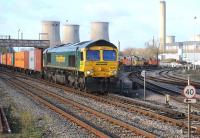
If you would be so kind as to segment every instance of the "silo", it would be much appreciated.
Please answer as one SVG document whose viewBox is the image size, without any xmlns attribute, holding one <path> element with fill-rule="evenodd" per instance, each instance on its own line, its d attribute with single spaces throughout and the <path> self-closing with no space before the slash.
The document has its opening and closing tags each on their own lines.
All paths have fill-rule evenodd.
<svg viewBox="0 0 200 138">
<path fill-rule="evenodd" d="M 63 26 L 63 38 L 62 43 L 75 43 L 80 42 L 79 35 L 79 25 L 67 24 Z"/>
<path fill-rule="evenodd" d="M 91 25 L 91 40 L 95 40 L 102 39 L 109 41 L 109 32 L 108 34 L 109 27 L 109 23 L 107 22 L 92 22 Z"/>
<path fill-rule="evenodd" d="M 166 39 L 166 43 L 175 43 L 175 36 L 167 36 Z"/>
<path fill-rule="evenodd" d="M 165 45 L 166 47 L 166 5 L 165 1 L 160 1 L 160 47 L 159 48 L 161 52 L 165 52 L 165 47 L 166 49 Z"/>
<path fill-rule="evenodd" d="M 61 43 L 60 38 L 60 22 L 58 21 L 42 21 L 42 33 L 40 33 L 44 35 L 41 35 L 41 39 L 44 40 L 50 40 L 50 47 L 53 47 L 60 44 Z"/>
</svg>

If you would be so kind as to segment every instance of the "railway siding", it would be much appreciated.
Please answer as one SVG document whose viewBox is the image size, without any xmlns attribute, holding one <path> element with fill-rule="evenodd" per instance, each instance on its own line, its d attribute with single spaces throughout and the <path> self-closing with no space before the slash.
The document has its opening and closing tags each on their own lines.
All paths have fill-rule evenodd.
<svg viewBox="0 0 200 138">
<path fill-rule="evenodd" d="M 59 85 L 54 84 L 56 85 L 54 86 L 58 86 L 58 88 L 66 88 L 67 90 L 67 88 L 62 86 L 62 87 Z M 74 89 L 73 91 L 75 91 Z M 126 104 L 125 106 L 127 106 Z M 68 90 L 69 90 L 69 89 L 68 88 Z M 111 105 L 112 105 L 112 104 L 111 103 Z"/>
<path fill-rule="evenodd" d="M 44 105 L 53 111 L 54 111 L 62 116 L 66 119 L 68 119 L 84 128 L 90 131 L 96 135 L 102 138 L 103 138 L 106 137 L 104 138 L 110 137 L 101 132 L 93 128 L 80 120 L 74 117 L 60 109 L 55 106 L 54 106 L 48 102 L 36 95 L 31 93 L 30 91 L 26 91 L 28 90 L 22 87 L 18 87 L 21 85 L 16 85 L 16 83 L 14 82 L 9 81 L 12 85 L 16 87 L 23 92 L 23 94 L 31 96 L 31 97 Z"/>
<path fill-rule="evenodd" d="M 79 94 L 82 96 L 89 97 L 93 97 L 91 98 L 99 101 L 99 99 L 102 99 L 102 101 L 113 101 L 111 99 L 107 99 L 104 97 L 100 98 L 102 97 L 92 95 L 90 94 L 80 92 Z M 68 91 L 68 92 L 62 91 L 58 91 L 61 93 L 63 93 L 63 92 L 67 94 L 68 93 L 69 91 L 70 90 L 66 87 L 63 88 L 67 89 L 65 90 Z M 56 87 L 60 88 L 64 86 L 60 86 L 62 85 L 52 84 L 54 86 L 58 86 Z M 78 91 L 74 91 L 73 89 L 72 93 L 75 93 L 73 92 L 78 93 Z M 113 103 L 117 103 L 120 101 L 115 102 L 117 101 L 113 102 Z M 128 107 L 127 106 L 126 103 L 124 106 Z M 130 112 L 130 110 L 126 110 L 129 112 Z M 113 105 L 112 103 L 111 105 Z M 116 106 L 115 104 L 114 106 Z M 117 108 L 119 108 L 118 106 Z"/>
<path fill-rule="evenodd" d="M 120 126 L 124 127 L 124 128 L 132 131 L 138 135 L 144 135 L 146 137 L 155 137 L 155 136 L 151 134 L 136 128 L 132 126 L 117 120 L 107 116 L 107 115 L 102 114 L 98 112 L 99 113 L 96 113 L 93 111 L 93 114 L 95 114 L 102 117 L 107 120 L 109 120 L 115 124 L 118 124 Z M 83 106 L 82 105 L 81 109 L 85 108 Z M 92 111 L 91 109 L 87 109 L 90 110 L 91 113 Z M 15 84 L 16 86 L 16 81 Z M 127 133 L 126 130 L 125 132 Z M 80 104 L 79 106 L 81 106 Z M 129 131 L 128 133 L 130 133 Z M 18 84 L 19 86 L 19 83 Z"/>
</svg>

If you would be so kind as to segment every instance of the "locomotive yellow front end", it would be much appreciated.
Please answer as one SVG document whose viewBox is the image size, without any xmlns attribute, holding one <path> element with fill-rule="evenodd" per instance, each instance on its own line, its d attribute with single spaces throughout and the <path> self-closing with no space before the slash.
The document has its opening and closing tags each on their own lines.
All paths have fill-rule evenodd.
<svg viewBox="0 0 200 138">
<path fill-rule="evenodd" d="M 118 57 L 118 53 L 117 48 L 116 48 L 109 46 L 92 46 L 92 47 L 84 49 L 83 52 L 83 59 L 86 59 L 82 61 L 80 65 L 80 70 L 84 72 L 84 76 L 86 77 L 101 78 L 105 78 L 116 77 L 118 68 L 118 60 L 117 62 Z"/>
</svg>

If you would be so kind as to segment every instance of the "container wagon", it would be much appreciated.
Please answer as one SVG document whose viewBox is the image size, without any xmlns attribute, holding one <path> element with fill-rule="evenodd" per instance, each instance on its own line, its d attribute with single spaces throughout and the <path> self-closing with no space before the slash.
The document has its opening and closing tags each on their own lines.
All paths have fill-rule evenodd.
<svg viewBox="0 0 200 138">
<path fill-rule="evenodd" d="M 21 52 L 15 52 L 14 55 L 14 67 L 18 70 L 27 70 L 29 67 L 29 52 L 27 51 L 23 51 Z"/>
<path fill-rule="evenodd" d="M 40 49 L 35 49 L 30 51 L 29 52 L 29 70 L 30 74 L 38 72 L 42 72 L 42 60 L 43 62 L 42 55 L 42 50 Z"/>
</svg>

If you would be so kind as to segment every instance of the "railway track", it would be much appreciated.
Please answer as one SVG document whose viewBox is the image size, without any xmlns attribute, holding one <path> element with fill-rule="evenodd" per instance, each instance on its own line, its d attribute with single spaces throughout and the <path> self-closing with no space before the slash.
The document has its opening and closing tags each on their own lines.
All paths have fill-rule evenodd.
<svg viewBox="0 0 200 138">
<path fill-rule="evenodd" d="M 188 80 L 184 78 L 179 77 L 171 74 L 171 72 L 170 74 L 171 70 L 166 70 L 168 71 L 163 71 L 158 74 L 163 77 L 169 79 L 167 80 L 171 80 L 175 82 L 176 84 L 186 86 L 188 82 Z M 194 86 L 196 87 L 194 88 L 200 89 L 200 83 L 199 82 L 191 81 L 190 79 L 190 84 Z"/>
<path fill-rule="evenodd" d="M 142 130 L 123 122 L 105 114 L 94 110 L 84 106 L 71 100 L 52 93 L 40 88 L 37 88 L 28 84 L 24 82 L 20 81 L 16 78 L 17 79 L 12 79 L 8 80 L 8 82 L 22 91 L 23 91 L 23 93 L 27 95 L 27 94 L 38 101 L 44 105 L 49 107 L 52 110 L 60 114 L 65 117 L 66 112 L 57 107 L 47 101 L 50 101 L 44 98 L 45 97 L 50 97 L 56 100 L 65 105 L 69 105 L 73 106 L 73 109 L 83 116 L 85 115 L 85 118 L 82 120 L 75 119 L 75 120 L 79 120 L 74 122 L 76 123 L 80 122 L 84 123 L 84 121 L 88 122 L 92 118 L 96 118 L 96 120 L 100 121 L 101 119 L 104 123 L 108 124 L 103 128 L 99 128 L 101 129 L 96 130 L 98 125 L 94 125 L 95 123 L 96 122 L 89 123 L 88 128 L 89 126 L 89 131 L 91 131 L 92 126 L 95 126 L 92 133 L 100 137 L 110 137 L 108 136 L 114 137 L 133 136 L 151 137 L 155 137 L 155 135 Z M 114 132 L 110 132 L 103 129 L 112 125 L 113 129 Z M 82 125 L 82 127 L 88 130 L 87 128 Z M 21 85 L 23 84 L 24 86 Z M 82 124 L 77 124 L 80 125 Z"/>
<path fill-rule="evenodd" d="M 154 92 L 156 92 L 160 94 L 164 95 L 168 94 L 172 96 L 169 98 L 173 98 L 172 99 L 181 103 L 183 103 L 184 98 L 179 91 L 179 94 L 177 91 L 165 88 L 162 87 L 162 86 L 154 84 L 155 83 L 151 83 L 147 81 L 146 84 L 146 88 Z M 137 77 L 138 81 L 136 82 L 140 85 L 143 86 L 143 78 L 138 74 L 134 74 L 134 77 Z M 196 121 L 200 121 L 200 116 L 198 115 L 193 114 L 189 117 L 191 117 L 191 120 Z M 192 105 L 192 106 L 198 109 L 200 109 L 200 108 L 199 104 L 196 104 Z M 158 81 L 160 80 L 160 79 L 153 77 L 149 79 L 153 80 Z M 163 71 L 160 72 L 163 73 Z"/>
<path fill-rule="evenodd" d="M 180 102 L 182 102 L 184 98 L 185 97 L 181 96 L 181 91 L 183 91 L 184 87 L 188 84 L 188 80 L 178 77 L 171 75 L 168 73 L 172 70 L 165 70 L 160 72 L 159 71 L 159 75 L 162 77 L 159 79 L 154 77 L 150 77 L 149 79 L 154 81 L 158 81 L 162 82 L 164 81 L 166 83 L 173 84 L 177 86 L 181 86 L 179 92 L 175 92 L 179 94 L 176 95 L 178 96 L 173 99 L 176 100 Z M 199 82 L 191 81 L 190 82 L 191 85 L 195 86 L 195 88 L 199 89 L 200 87 L 200 86 Z M 200 109 L 200 104 L 196 103 L 198 104 L 194 104 L 193 106 L 198 109 Z"/>
<path fill-rule="evenodd" d="M 10 133 L 11 131 L 9 124 L 7 120 L 6 116 L 2 107 L 0 107 L 0 133 Z"/>
<path fill-rule="evenodd" d="M 42 83 L 46 85 L 50 85 L 50 86 L 65 90 L 68 91 L 65 93 L 70 92 L 75 93 L 84 97 L 88 97 L 107 104 L 116 106 L 130 112 L 136 112 L 143 115 L 148 116 L 157 120 L 161 120 L 162 121 L 167 122 L 175 126 L 178 126 L 187 129 L 187 124 L 184 123 L 184 120 L 179 120 L 173 119 L 173 116 L 177 115 L 176 116 L 175 118 L 182 118 L 184 117 L 183 113 L 178 113 L 180 112 L 170 110 L 167 108 L 154 107 L 149 107 L 147 104 L 140 102 L 132 100 L 127 100 L 126 98 L 122 98 L 110 95 L 108 96 L 99 96 L 93 95 L 86 93 L 81 92 L 71 88 L 69 88 L 65 86 L 53 83 L 51 83 L 47 82 L 43 80 L 39 82 Z M 200 120 L 198 116 L 191 116 L 191 119 L 198 121 Z M 200 133 L 200 129 L 196 127 L 192 127 L 199 135 Z M 143 107 L 147 106 L 145 107 L 151 108 L 151 110 L 150 111 L 141 107 L 141 106 Z M 157 110 L 159 109 L 160 114 L 153 111 L 152 110 Z M 165 114 L 170 115 L 171 113 L 171 118 L 163 115 Z M 30 79 L 30 77 L 27 78 L 26 76 L 20 76 L 18 77 L 23 77 L 27 79 Z"/>
</svg>

